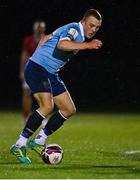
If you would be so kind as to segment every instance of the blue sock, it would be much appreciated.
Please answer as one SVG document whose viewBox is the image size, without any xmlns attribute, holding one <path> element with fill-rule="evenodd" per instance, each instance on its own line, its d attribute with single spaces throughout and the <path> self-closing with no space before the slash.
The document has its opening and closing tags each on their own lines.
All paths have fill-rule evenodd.
<svg viewBox="0 0 140 180">
<path fill-rule="evenodd" d="M 37 109 L 36 111 L 35 111 L 30 115 L 24 128 L 21 134 L 23 136 L 27 138 L 29 138 L 39 127 L 42 123 L 42 121 L 43 121 L 45 117 L 42 115 L 41 114 Z"/>
<path fill-rule="evenodd" d="M 62 126 L 63 124 L 68 118 L 64 117 L 60 111 L 56 111 L 58 112 L 54 113 L 48 121 L 46 125 L 43 130 L 44 130 L 44 132 L 47 136 L 51 134 Z"/>
</svg>

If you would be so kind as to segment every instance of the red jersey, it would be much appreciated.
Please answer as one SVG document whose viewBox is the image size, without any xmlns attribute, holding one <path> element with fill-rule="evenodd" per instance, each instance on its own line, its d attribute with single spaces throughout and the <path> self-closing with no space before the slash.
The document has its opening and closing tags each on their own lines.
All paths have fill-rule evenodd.
<svg viewBox="0 0 140 180">
<path fill-rule="evenodd" d="M 23 41 L 23 47 L 22 47 L 24 52 L 25 50 L 27 54 L 27 57 L 25 59 L 25 64 L 27 62 L 28 58 L 32 55 L 36 48 L 40 39 L 41 38 L 35 39 L 36 38 L 32 35 L 28 35 L 30 36 L 26 36 Z"/>
</svg>

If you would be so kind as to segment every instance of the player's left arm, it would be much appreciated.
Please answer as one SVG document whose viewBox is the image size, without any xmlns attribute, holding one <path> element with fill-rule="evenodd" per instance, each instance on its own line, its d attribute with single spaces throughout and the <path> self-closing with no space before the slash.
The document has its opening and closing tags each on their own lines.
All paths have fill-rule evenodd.
<svg viewBox="0 0 140 180">
<path fill-rule="evenodd" d="M 73 51 L 78 50 L 93 49 L 97 49 L 101 48 L 102 44 L 102 42 L 100 40 L 96 39 L 95 39 L 90 42 L 77 42 L 77 37 L 79 36 L 79 32 L 74 28 L 70 28 L 66 35 L 63 37 L 64 36 L 60 37 L 60 39 L 57 45 L 57 48 L 64 51 Z M 62 34 L 63 36 L 63 33 Z"/>
<path fill-rule="evenodd" d="M 63 40 L 59 41 L 58 45 L 57 46 L 60 50 L 67 51 L 81 50 L 92 49 L 98 49 L 102 47 L 102 42 L 100 40 L 96 39 L 95 39 L 90 42 L 76 42 L 68 40 Z"/>
<path fill-rule="evenodd" d="M 38 48 L 48 40 L 51 36 L 51 34 L 47 35 L 46 35 L 42 38 L 41 39 L 38 44 L 37 48 L 36 49 Z"/>
</svg>

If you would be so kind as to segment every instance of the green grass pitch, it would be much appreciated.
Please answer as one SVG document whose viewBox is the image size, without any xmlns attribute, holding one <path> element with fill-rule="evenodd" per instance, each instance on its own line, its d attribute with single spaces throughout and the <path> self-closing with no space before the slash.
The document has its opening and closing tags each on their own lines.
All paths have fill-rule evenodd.
<svg viewBox="0 0 140 180">
<path fill-rule="evenodd" d="M 23 125 L 22 120 L 22 116 L 20 112 L 0 112 L 0 178 L 23 179 L 39 179 L 43 178 L 48 179 L 96 179 L 100 178 L 105 179 L 136 179 L 140 178 L 140 161 L 135 159 L 136 160 L 129 159 L 122 157 L 121 153 L 125 151 L 132 150 L 140 150 L 140 114 L 107 114 L 85 113 L 78 113 L 65 123 L 63 127 L 48 138 L 47 143 L 56 143 L 60 145 L 64 150 L 64 158 L 61 164 L 57 165 L 48 165 L 44 163 L 39 156 L 32 151 L 28 149 L 28 154 L 32 161 L 32 165 L 24 165 L 19 163 L 18 161 L 9 151 L 10 146 L 15 143 L 22 129 Z"/>
</svg>

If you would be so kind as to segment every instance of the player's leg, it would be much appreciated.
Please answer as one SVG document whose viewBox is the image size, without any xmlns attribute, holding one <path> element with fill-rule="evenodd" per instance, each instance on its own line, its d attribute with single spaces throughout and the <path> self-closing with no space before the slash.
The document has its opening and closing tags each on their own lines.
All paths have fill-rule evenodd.
<svg viewBox="0 0 140 180">
<path fill-rule="evenodd" d="M 37 101 L 39 105 L 39 109 L 37 111 L 38 114 L 34 115 L 34 118 L 29 119 L 22 133 L 22 136 L 29 138 L 38 128 L 41 124 L 42 122 L 45 118 L 46 117 L 52 112 L 54 106 L 52 97 L 53 98 L 51 93 L 36 93 L 34 96 Z M 35 140 L 34 138 L 28 142 L 28 146 L 33 150 L 37 152 L 39 154 L 41 154 L 41 152 L 44 148 L 44 144 L 39 144 L 38 142 L 38 138 L 37 136 Z"/>
<path fill-rule="evenodd" d="M 76 109 L 71 97 L 64 83 L 58 75 L 58 74 L 54 76 L 49 76 L 49 80 L 51 85 L 52 95 L 53 93 L 53 98 L 54 102 L 58 108 L 58 111 L 53 114 L 49 119 L 44 129 L 43 129 L 39 132 L 38 141 L 39 144 L 43 144 L 45 143 L 45 139 L 55 131 L 60 128 L 63 124 L 70 116 L 76 112 Z"/>
<path fill-rule="evenodd" d="M 46 138 L 50 135 L 55 131 L 61 127 L 64 122 L 65 121 L 73 114 L 76 112 L 75 107 L 73 102 L 66 88 L 64 83 L 63 82 L 58 76 L 59 75 L 51 75 L 50 73 L 49 78 L 49 80 L 48 80 L 50 83 L 51 91 L 54 97 L 53 98 L 54 101 L 59 110 L 52 115 L 49 119 L 45 127 L 46 128 L 41 129 L 41 130 L 37 136 L 33 140 L 29 141 L 29 145 L 31 141 L 32 143 L 33 144 L 37 143 L 39 145 L 44 145 L 45 143 Z"/>
<path fill-rule="evenodd" d="M 23 130 L 21 135 L 26 138 L 29 138 L 38 128 L 41 124 L 42 122 L 48 114 L 50 114 L 53 108 L 53 104 L 52 97 L 51 93 L 38 93 L 34 94 L 34 96 L 38 103 L 39 107 L 38 109 L 31 114 Z M 24 144 L 20 144 L 21 143 L 23 142 L 19 142 L 19 144 L 19 146 L 25 145 Z"/>
<path fill-rule="evenodd" d="M 66 120 L 76 112 L 76 109 L 71 97 L 68 91 L 67 91 L 63 92 L 63 93 L 59 95 L 54 97 L 54 102 L 58 108 L 58 111 L 55 112 L 48 121 L 48 122 L 45 127 L 44 130 L 44 131 L 47 136 L 51 134 L 61 127 Z"/>
<path fill-rule="evenodd" d="M 26 124 L 23 130 L 21 135 L 26 138 L 29 138 L 38 128 L 42 123 L 42 122 L 48 114 L 50 114 L 53 108 L 53 104 L 52 97 L 51 93 L 44 92 L 42 93 L 38 93 L 34 94 L 34 96 L 38 103 L 39 107 L 39 108 L 30 115 Z M 22 144 L 20 145 L 19 143 L 20 147 Z"/>
<path fill-rule="evenodd" d="M 32 97 L 30 95 L 30 91 L 29 87 L 25 87 L 24 85 L 22 92 L 22 107 L 24 120 L 25 125 L 28 118 L 30 113 L 31 113 L 32 109 Z"/>
<path fill-rule="evenodd" d="M 68 118 L 74 114 L 75 114 L 76 110 L 75 104 L 74 103 L 68 91 L 65 91 L 65 92 L 59 95 L 54 97 L 54 102 L 58 108 L 61 114 L 67 118 Z"/>
<path fill-rule="evenodd" d="M 27 158 L 22 151 L 23 147 L 26 147 L 27 142 L 29 138 L 39 127 L 47 114 L 49 114 L 51 110 L 52 112 L 53 105 L 52 96 L 50 92 L 50 86 L 48 81 L 47 72 L 40 66 L 30 61 L 26 67 L 25 71 L 25 75 L 26 81 L 29 85 L 32 92 L 39 105 L 39 109 L 35 110 L 32 114 L 31 113 L 26 124 L 19 138 L 16 143 L 16 144 L 11 147 L 11 152 L 20 160 L 21 163 L 25 158 L 27 161 Z M 22 157 L 19 159 L 19 154 Z M 44 78 L 44 74 L 46 73 L 46 75 Z M 38 92 L 42 92 L 43 93 L 38 93 Z M 22 162 L 24 163 L 26 163 L 27 162 Z"/>
<path fill-rule="evenodd" d="M 42 122 L 48 114 L 52 111 L 53 107 L 53 103 L 52 96 L 50 88 L 50 83 L 48 80 L 48 73 L 44 68 L 37 64 L 29 60 L 27 65 L 25 69 L 25 78 L 31 90 L 31 91 L 39 105 L 39 109 L 35 110 L 29 117 L 27 122 L 21 134 L 21 136 L 27 139 L 37 130 L 42 123 Z M 19 146 L 26 145 L 24 141 L 23 144 L 21 140 L 20 139 L 17 143 Z"/>
<path fill-rule="evenodd" d="M 53 104 L 52 97 L 51 93 L 36 93 L 34 96 L 37 101 L 39 105 L 39 109 L 38 109 L 32 113 L 29 117 L 27 122 L 20 136 L 15 145 L 12 146 L 10 150 L 12 154 L 13 154 L 18 157 L 19 161 L 22 163 L 30 164 L 30 161 L 26 154 L 26 147 L 25 149 L 28 140 L 31 135 L 36 131 L 41 124 L 45 117 L 46 116 L 51 112 L 53 108 Z M 44 146 L 36 145 L 38 144 L 30 142 L 30 147 L 39 153 L 43 150 Z"/>
<path fill-rule="evenodd" d="M 68 91 L 66 91 L 54 97 L 54 102 L 58 108 L 58 112 L 57 110 L 49 119 L 46 125 L 39 133 L 36 137 L 35 140 L 37 144 L 44 145 L 47 138 L 47 137 L 60 128 L 66 120 L 76 112 L 76 109 L 71 97 Z M 33 140 L 34 142 L 34 139 Z"/>
<path fill-rule="evenodd" d="M 29 158 L 25 155 L 27 154 L 23 154 L 22 150 L 25 149 L 27 142 L 29 138 L 38 128 L 41 124 L 45 117 L 46 116 L 51 112 L 53 108 L 53 104 L 52 97 L 51 93 L 36 93 L 34 96 L 37 101 L 39 105 L 39 109 L 38 109 L 32 113 L 29 117 L 27 122 L 19 138 L 16 143 L 16 144 L 11 147 L 11 152 L 16 156 L 17 156 L 20 162 L 28 164 L 30 160 L 28 161 Z M 34 142 L 30 141 L 29 143 L 29 147 L 34 150 L 40 154 L 44 147 L 43 145 L 39 145 Z"/>
</svg>

